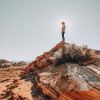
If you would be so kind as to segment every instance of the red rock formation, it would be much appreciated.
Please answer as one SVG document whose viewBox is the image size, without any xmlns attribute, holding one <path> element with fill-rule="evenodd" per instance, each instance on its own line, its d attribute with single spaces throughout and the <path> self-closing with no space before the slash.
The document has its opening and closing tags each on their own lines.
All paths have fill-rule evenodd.
<svg viewBox="0 0 100 100">
<path fill-rule="evenodd" d="M 34 61 L 28 65 L 28 67 L 24 69 L 25 74 L 26 73 L 33 72 L 32 76 L 36 71 L 36 77 L 38 77 L 36 82 L 37 84 L 37 88 L 43 92 L 45 96 L 46 95 L 47 95 L 53 98 L 53 100 L 99 100 L 100 98 L 100 91 L 97 90 L 99 89 L 96 89 L 88 84 L 87 80 L 85 80 L 84 75 L 88 76 L 90 79 L 90 75 L 89 77 L 88 74 L 90 74 L 90 72 L 87 74 L 87 71 L 86 73 L 80 72 L 81 71 L 77 69 L 82 66 L 79 66 L 81 65 L 74 63 L 73 65 L 70 61 L 70 63 L 62 63 L 62 65 L 55 66 L 50 58 L 54 57 L 55 53 L 56 52 L 61 50 L 58 49 L 62 49 L 65 43 L 63 42 L 61 42 L 58 44 L 53 48 L 49 51 L 44 53 L 43 55 L 36 57 L 35 61 Z M 87 59 L 84 61 L 80 63 L 84 66 L 95 64 L 93 63 L 97 61 L 95 59 L 97 55 L 98 54 L 93 54 L 94 57 L 95 55 L 94 59 Z M 95 66 L 98 67 L 99 65 Z M 67 47 L 69 45 L 68 43 Z M 67 71 L 65 70 L 68 69 Z M 93 88 L 90 88 L 91 87 Z"/>
<path fill-rule="evenodd" d="M 62 41 L 55 46 L 55 47 L 50 50 L 50 51 L 54 52 L 58 50 L 64 46 L 64 42 Z"/>
<path fill-rule="evenodd" d="M 43 55 L 36 57 L 37 58 L 26 67 L 28 68 L 26 68 L 22 71 L 22 75 L 24 73 L 26 73 L 32 69 L 34 67 L 41 69 L 48 66 L 52 64 L 52 62 L 49 58 L 53 56 L 54 52 L 58 50 L 63 47 L 64 43 L 65 42 L 61 42 L 59 43 L 53 48 L 49 51 L 44 53 Z"/>
<path fill-rule="evenodd" d="M 39 83 L 38 85 L 42 88 L 43 93 L 48 95 L 52 97 L 56 100 L 100 100 L 100 91 L 94 89 L 87 91 L 81 91 L 75 92 L 73 91 L 65 93 L 65 92 L 60 93 L 60 92 L 55 90 L 54 88 L 50 87 L 47 86 Z"/>
</svg>

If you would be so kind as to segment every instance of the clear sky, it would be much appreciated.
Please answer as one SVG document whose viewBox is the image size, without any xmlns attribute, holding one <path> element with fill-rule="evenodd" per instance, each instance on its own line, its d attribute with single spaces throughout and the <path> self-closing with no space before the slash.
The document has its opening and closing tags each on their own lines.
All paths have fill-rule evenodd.
<svg viewBox="0 0 100 100">
<path fill-rule="evenodd" d="M 45 51 L 47 51 L 51 49 L 54 45 L 61 41 L 60 24 L 60 22 L 64 20 L 64 21 L 68 23 L 66 26 L 67 26 L 65 37 L 66 37 L 66 42 L 75 43 L 79 45 L 88 45 L 88 47 L 100 50 L 100 4 L 100 0 L 0 0 L 0 59 L 2 58 L 10 60 L 34 60 L 36 56 L 40 55 L 41 54 Z"/>
</svg>

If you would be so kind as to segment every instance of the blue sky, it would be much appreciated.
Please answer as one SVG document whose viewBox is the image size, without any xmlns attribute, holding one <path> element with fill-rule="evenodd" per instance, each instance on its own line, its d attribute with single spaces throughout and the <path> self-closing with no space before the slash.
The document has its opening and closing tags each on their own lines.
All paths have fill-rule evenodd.
<svg viewBox="0 0 100 100">
<path fill-rule="evenodd" d="M 24 60 L 28 61 L 30 60 L 34 60 L 36 56 L 38 56 L 44 52 L 49 50 L 55 45 L 59 42 L 61 41 L 60 24 L 61 20 L 67 22 L 67 27 L 65 36 L 66 38 L 66 42 L 73 43 L 75 43 L 79 45 L 87 45 L 91 48 L 100 50 L 100 44 L 99 46 L 100 40 L 100 0 L 0 0 L 0 59 L 5 58 L 3 59 L 14 60 Z"/>
</svg>

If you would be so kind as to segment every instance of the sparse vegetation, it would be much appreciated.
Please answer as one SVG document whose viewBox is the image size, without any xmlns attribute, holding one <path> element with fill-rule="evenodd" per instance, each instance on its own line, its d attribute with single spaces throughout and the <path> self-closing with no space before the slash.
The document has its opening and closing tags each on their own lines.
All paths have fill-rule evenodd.
<svg viewBox="0 0 100 100">
<path fill-rule="evenodd" d="M 70 62 L 79 63 L 93 59 L 92 54 L 93 53 L 92 50 L 88 49 L 87 46 L 80 47 L 75 45 L 76 44 L 71 44 L 73 45 L 65 45 L 60 53 L 62 53 L 62 54 L 60 57 L 54 56 L 58 58 L 54 58 L 57 59 L 55 61 L 55 65 L 59 65 L 63 63 Z"/>
</svg>

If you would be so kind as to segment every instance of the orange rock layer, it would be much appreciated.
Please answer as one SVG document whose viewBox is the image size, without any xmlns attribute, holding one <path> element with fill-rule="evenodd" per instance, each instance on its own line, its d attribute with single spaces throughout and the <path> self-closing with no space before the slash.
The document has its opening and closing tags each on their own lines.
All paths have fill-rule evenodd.
<svg viewBox="0 0 100 100">
<path fill-rule="evenodd" d="M 52 97 L 56 100 L 100 100 L 100 91 L 93 89 L 86 91 L 79 91 L 75 92 L 75 90 L 73 93 L 73 91 L 65 93 L 66 92 L 62 93 L 59 93 L 61 92 L 57 91 L 51 87 L 46 86 L 40 83 L 38 83 L 38 86 L 42 89 L 43 93 Z"/>
<path fill-rule="evenodd" d="M 53 48 L 49 51 L 44 53 L 43 55 L 36 57 L 35 61 L 33 61 L 22 71 L 22 75 L 24 73 L 26 73 L 32 70 L 33 67 L 40 69 L 41 69 L 48 66 L 52 64 L 52 62 L 49 58 L 53 56 L 53 53 L 63 47 L 64 43 L 65 42 L 61 42 L 59 43 Z"/>
</svg>

